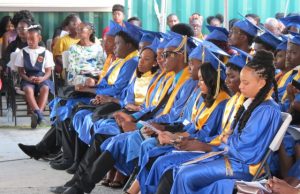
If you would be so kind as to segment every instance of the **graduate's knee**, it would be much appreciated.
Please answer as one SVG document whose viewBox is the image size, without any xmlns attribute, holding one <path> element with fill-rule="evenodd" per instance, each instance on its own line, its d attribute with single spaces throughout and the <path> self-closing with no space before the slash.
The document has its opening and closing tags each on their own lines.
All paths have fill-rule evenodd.
<svg viewBox="0 0 300 194">
<path fill-rule="evenodd" d="M 49 93 L 49 87 L 45 85 L 44 85 L 40 88 L 40 92 L 39 90 L 40 94 L 44 94 L 44 95 Z"/>
</svg>

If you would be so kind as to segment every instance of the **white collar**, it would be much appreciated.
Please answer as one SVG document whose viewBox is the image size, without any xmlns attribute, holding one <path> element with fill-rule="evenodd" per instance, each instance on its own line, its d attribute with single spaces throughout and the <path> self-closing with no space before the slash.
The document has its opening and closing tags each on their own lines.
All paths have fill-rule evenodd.
<svg viewBox="0 0 300 194">
<path fill-rule="evenodd" d="M 243 105 L 245 109 L 246 111 L 252 102 L 254 100 L 250 98 L 249 98 L 243 103 Z"/>
</svg>

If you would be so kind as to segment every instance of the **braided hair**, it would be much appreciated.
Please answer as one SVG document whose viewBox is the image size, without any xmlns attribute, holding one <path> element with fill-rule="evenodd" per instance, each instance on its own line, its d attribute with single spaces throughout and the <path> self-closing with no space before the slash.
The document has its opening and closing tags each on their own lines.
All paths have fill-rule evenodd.
<svg viewBox="0 0 300 194">
<path fill-rule="evenodd" d="M 246 64 L 246 67 L 253 69 L 261 78 L 265 79 L 266 83 L 264 87 L 262 87 L 256 95 L 254 99 L 245 112 L 245 110 L 244 106 L 241 106 L 237 112 L 233 123 L 233 129 L 238 125 L 238 132 L 241 133 L 251 115 L 255 108 L 263 102 L 268 95 L 273 86 L 274 88 L 275 95 L 275 99 L 278 103 L 278 99 L 277 84 L 275 78 L 275 67 L 273 63 L 274 57 L 272 53 L 268 51 L 263 50 L 257 51 L 252 60 Z"/>
<path fill-rule="evenodd" d="M 202 94 L 203 98 L 204 98 L 205 106 L 209 108 L 210 107 L 212 106 L 215 100 L 214 97 L 216 91 L 217 85 L 217 72 L 209 62 L 205 62 L 200 66 L 199 71 L 200 71 L 204 82 L 207 88 L 208 89 L 207 94 Z M 230 95 L 230 92 L 225 83 L 224 80 L 220 80 L 220 90 L 222 90 L 228 94 Z"/>
</svg>

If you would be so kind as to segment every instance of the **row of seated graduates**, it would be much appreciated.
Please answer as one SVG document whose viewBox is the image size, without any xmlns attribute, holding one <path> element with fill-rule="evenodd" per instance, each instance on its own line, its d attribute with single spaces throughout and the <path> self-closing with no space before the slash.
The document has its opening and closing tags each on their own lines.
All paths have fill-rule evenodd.
<svg viewBox="0 0 300 194">
<path fill-rule="evenodd" d="M 145 135 L 144 137 L 140 131 L 127 132 L 136 128 L 140 128 L 139 123 L 133 125 L 131 124 L 139 120 L 147 120 L 151 122 L 151 124 L 159 128 L 162 126 L 154 123 L 174 123 L 182 116 L 181 112 L 188 111 L 192 111 L 190 115 L 190 119 L 192 122 L 188 123 L 184 126 L 180 125 L 177 127 L 172 126 L 169 130 L 174 133 L 180 133 L 184 137 L 189 131 L 189 134 L 195 134 L 195 137 L 191 138 L 186 138 L 187 142 L 182 141 L 190 145 L 190 143 L 195 144 L 195 141 L 212 142 L 212 137 L 222 130 L 218 130 L 221 128 L 226 132 L 219 134 L 219 142 L 215 144 L 220 146 L 229 139 L 233 139 L 234 135 L 241 133 L 241 127 L 247 127 L 247 120 L 253 118 L 249 116 L 249 111 L 257 111 L 258 107 L 249 106 L 246 113 L 242 113 L 244 110 L 238 106 L 232 108 L 235 110 L 242 120 L 238 122 L 236 119 L 229 119 L 229 117 L 234 118 L 234 115 L 231 110 L 231 115 L 227 115 L 229 121 L 233 122 L 239 130 L 233 130 L 232 138 L 230 137 L 231 131 L 227 132 L 222 124 L 222 114 L 227 112 L 231 109 L 224 108 L 231 92 L 227 91 L 224 83 L 225 79 L 225 70 L 220 68 L 223 67 L 213 52 L 217 52 L 218 49 L 206 49 L 210 46 L 206 46 L 207 42 L 203 43 L 198 43 L 199 46 L 191 52 L 193 46 L 189 46 L 190 42 L 188 38 L 173 35 L 173 36 L 169 41 L 167 37 L 164 37 L 164 40 L 167 40 L 164 46 L 157 55 L 159 59 L 163 51 L 163 58 L 165 61 L 162 73 L 165 76 L 158 76 L 157 80 L 163 82 L 163 84 L 157 84 L 156 80 L 152 82 L 158 86 L 152 90 L 155 91 L 161 91 L 162 96 L 159 96 L 156 106 L 149 107 L 142 110 L 130 116 L 124 111 L 116 113 L 109 117 L 103 117 L 103 110 L 107 113 L 105 106 L 101 106 L 100 110 L 98 109 L 97 114 L 102 119 L 98 120 L 93 119 L 94 114 L 89 113 L 91 110 L 81 110 L 74 115 L 71 111 L 75 104 L 72 99 L 68 99 L 66 104 L 59 108 L 69 109 L 61 115 L 66 116 L 65 119 L 56 113 L 56 119 L 65 120 L 61 126 L 52 127 L 48 132 L 40 143 L 34 146 L 35 151 L 30 150 L 29 155 L 34 153 L 36 158 L 40 158 L 41 156 L 49 153 L 53 147 L 53 142 L 47 142 L 47 140 L 53 138 L 53 134 L 57 133 L 57 128 L 61 128 L 60 131 L 62 137 L 60 141 L 69 143 L 70 144 L 64 147 L 69 147 L 73 158 L 74 165 L 71 167 L 76 169 L 75 174 L 71 180 L 65 184 L 63 188 L 59 189 L 67 189 L 64 193 L 76 192 L 80 193 L 85 192 L 90 192 L 93 188 L 96 182 L 100 181 L 106 173 L 109 170 L 114 166 L 124 174 L 129 175 L 132 173 L 135 165 L 140 164 L 141 168 L 143 162 L 141 156 L 138 155 L 141 153 L 146 154 L 150 154 L 149 149 L 152 150 L 157 144 L 157 142 L 151 142 L 148 138 L 145 141 L 149 141 L 149 144 L 139 151 L 140 145 L 143 148 Z M 246 67 L 251 69 L 256 72 L 259 72 L 259 78 L 264 79 L 263 86 L 256 85 L 260 91 L 257 91 L 253 97 L 256 102 L 260 97 L 261 102 L 254 106 L 263 106 L 262 101 L 274 102 L 268 98 L 271 96 L 268 94 L 273 85 L 276 86 L 275 73 L 275 69 L 273 65 L 273 55 L 269 52 L 257 50 L 257 57 L 256 54 L 251 62 L 251 57 L 243 53 L 240 49 L 248 45 L 248 52 L 251 51 L 249 45 L 250 40 L 236 49 L 237 57 L 241 58 L 244 55 L 244 64 L 240 60 L 238 64 L 241 66 L 245 65 L 247 63 Z M 259 114 L 264 114 L 262 110 L 254 113 L 260 118 L 265 121 L 266 127 L 272 127 L 272 129 L 267 129 L 271 132 L 265 135 L 266 141 L 270 142 L 281 122 L 280 115 L 280 109 L 274 107 L 268 104 L 267 107 L 271 106 L 271 109 L 268 114 L 264 115 L 269 118 L 266 118 Z M 282 77 L 277 79 L 280 90 L 283 87 L 287 88 L 294 78 L 296 82 L 299 74 L 295 68 L 299 59 L 296 54 L 295 58 L 291 57 L 286 57 L 289 62 L 290 68 L 287 72 L 282 71 Z M 253 31 L 256 35 L 257 28 L 246 20 L 243 20 L 234 24 L 234 28 L 244 33 L 242 38 L 250 39 L 254 36 Z M 276 51 L 285 51 L 287 48 L 287 56 L 290 56 L 292 51 L 297 53 L 297 49 L 299 46 L 299 36 L 297 35 L 290 39 L 288 45 L 286 41 L 277 42 L 278 50 Z M 195 76 L 199 79 L 199 87 L 202 93 L 197 95 L 194 90 L 197 84 L 191 78 L 187 76 L 188 72 L 187 63 L 187 54 L 190 53 L 189 60 L 190 58 L 190 71 L 196 67 L 200 68 L 199 77 Z M 282 111 L 287 107 L 290 108 L 290 106 L 286 106 L 287 103 L 292 104 L 298 103 L 296 101 L 290 102 L 298 98 L 292 98 L 289 91 L 288 93 L 286 89 L 282 91 L 282 95 L 280 98 L 280 91 L 278 101 Z M 99 83 L 100 87 L 94 88 L 78 88 L 85 92 L 88 91 L 90 92 L 95 91 L 101 96 L 95 98 L 93 102 L 100 105 L 103 99 L 100 92 L 106 88 L 101 88 L 101 82 Z M 134 30 L 134 27 L 129 25 L 115 34 L 115 42 L 116 44 L 120 43 L 119 37 L 122 37 L 123 32 L 129 31 L 133 34 L 131 30 Z M 265 143 L 256 147 L 259 149 L 260 156 L 256 156 L 255 161 L 251 164 L 255 164 L 259 163 L 263 153 L 261 150 L 266 150 L 268 145 L 265 141 L 259 141 Z M 273 41 L 269 31 L 264 33 L 265 34 L 259 36 L 260 41 L 268 45 Z M 141 190 L 143 193 L 143 189 L 152 189 L 157 187 L 152 187 L 154 183 L 158 185 L 159 180 L 152 182 L 147 184 L 140 184 Z M 194 96 L 194 100 L 193 100 L 195 107 L 185 109 L 185 101 L 189 102 Z M 69 166 L 71 165 L 66 162 L 69 158 L 64 156 L 64 160 L 57 163 Z M 119 63 L 116 65 L 112 65 L 111 71 L 108 71 L 108 79 L 114 76 L 109 76 L 110 73 L 115 72 L 113 69 L 117 67 Z M 258 120 L 250 125 L 258 124 L 261 131 L 266 131 Z M 205 70 L 201 69 L 209 68 L 210 74 L 216 76 L 206 77 Z M 158 138 L 162 143 L 165 143 L 161 134 L 167 135 L 169 133 L 159 133 Z M 247 177 L 245 174 L 237 179 L 247 179 L 251 176 L 251 172 L 248 172 Z M 210 79 L 217 79 L 212 83 L 216 82 L 219 83 L 210 85 L 205 82 Z M 251 96 L 247 90 L 243 91 L 241 86 L 241 93 L 247 97 Z M 130 61 L 131 57 L 127 58 L 132 52 L 129 48 L 126 56 L 121 56 Z M 209 118 L 213 120 L 213 127 L 207 127 Z M 233 169 L 226 162 L 226 169 L 230 171 L 236 170 L 234 166 Z M 198 64 L 193 68 L 192 59 L 198 59 Z M 216 111 L 221 115 L 214 118 L 210 116 L 212 114 Z M 27 147 L 22 145 L 21 149 L 26 153 L 28 153 Z M 229 41 L 234 42 L 232 32 L 229 35 Z M 279 46 L 284 43 L 288 46 L 281 50 Z M 188 124 L 195 124 L 189 130 L 184 127 L 186 126 L 191 126 Z M 68 155 L 68 148 L 64 150 L 64 155 Z M 234 99 L 236 100 L 241 99 L 233 96 L 229 101 Z M 225 29 L 215 29 L 220 33 Z M 179 142 L 180 146 L 176 145 L 179 149 L 183 145 Z M 186 160 L 191 159 L 188 157 L 181 157 Z M 139 182 L 145 181 L 142 176 Z M 273 122 L 274 125 L 270 125 L 268 121 Z M 275 95 L 276 100 L 276 87 L 274 87 Z M 121 27 L 112 26 L 112 29 Z M 255 97 L 258 92 L 261 96 Z M 110 111 L 115 111 L 115 109 L 109 108 Z M 173 67 L 171 64 L 170 60 L 173 60 Z M 207 94 L 203 95 L 205 90 L 207 90 Z M 166 167 L 163 165 L 158 165 L 158 167 Z M 195 58 L 193 58 L 193 52 L 195 52 Z M 204 65 L 207 61 L 210 65 Z M 193 87 L 188 85 L 193 83 L 194 87 Z M 253 167 L 247 163 L 247 167 Z M 156 44 L 154 40 L 151 45 Z M 233 103 L 234 105 L 238 105 L 240 103 Z M 252 139 L 256 137 L 249 135 Z M 245 99 L 243 99 L 240 105 L 244 102 Z M 182 120 L 178 123 L 185 123 Z M 184 93 L 184 97 L 179 95 Z M 201 111 L 197 115 L 197 110 Z M 270 112 L 274 111 L 274 116 Z M 275 117 L 270 118 L 270 114 Z M 247 148 L 252 147 L 247 144 Z M 209 184 L 205 185 L 201 185 L 201 188 Z M 144 57 L 141 53 L 140 58 Z M 247 71 L 243 68 L 242 72 Z M 169 127 L 165 126 L 163 126 L 164 129 Z M 210 151 L 217 148 L 213 147 Z M 222 55 L 222 53 L 217 53 L 218 55 Z M 210 180 L 212 184 L 215 181 Z M 189 185 L 180 185 L 184 187 Z M 267 91 L 263 92 L 262 88 Z M 168 137 L 174 141 L 175 139 Z M 144 149 L 147 153 L 143 153 Z M 238 44 L 233 46 L 238 47 Z M 199 116 L 203 119 L 198 119 Z M 245 148 L 247 152 L 248 153 L 250 152 Z M 161 161 L 166 163 L 166 160 Z M 151 170 L 148 177 L 151 175 Z M 185 182 L 178 177 L 182 182 Z M 198 108 L 196 104 L 200 105 Z M 187 131 L 187 132 L 180 131 L 182 130 Z M 180 163 L 185 162 L 181 160 Z M 196 69 L 195 72 L 199 73 Z M 107 81 L 106 84 L 110 85 Z M 233 57 L 229 59 L 235 59 Z M 234 69 L 233 67 L 228 69 Z M 171 74 L 168 72 L 174 72 Z M 286 77 L 287 73 L 290 73 Z M 149 88 L 150 91 L 152 85 Z M 294 87 L 292 85 L 288 87 Z M 154 99 L 156 95 L 153 95 Z M 147 95 L 146 97 L 146 103 L 147 101 Z M 73 117 L 71 119 L 67 117 Z M 206 130 L 214 129 L 210 131 Z M 137 162 L 139 157 L 139 163 Z M 233 179 L 235 177 L 229 177 Z M 218 34 L 217 38 L 220 37 Z M 130 33 L 128 33 L 129 38 Z M 188 87 L 185 86 L 186 83 Z M 296 71 L 296 73 L 292 73 Z M 71 137 L 71 139 L 67 138 Z M 164 189 L 169 187 L 165 187 Z M 242 123 L 244 124 L 237 124 Z"/>
</svg>

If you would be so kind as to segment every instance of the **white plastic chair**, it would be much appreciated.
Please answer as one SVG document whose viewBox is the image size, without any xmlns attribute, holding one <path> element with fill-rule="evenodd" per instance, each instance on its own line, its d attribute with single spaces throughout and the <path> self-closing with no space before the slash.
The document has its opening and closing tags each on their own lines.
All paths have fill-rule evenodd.
<svg viewBox="0 0 300 194">
<path fill-rule="evenodd" d="M 69 58 L 70 52 L 68 51 L 64 51 L 62 54 L 62 59 L 63 69 L 64 69 L 68 70 L 69 64 Z"/>
<path fill-rule="evenodd" d="M 48 39 L 46 42 L 46 46 L 47 50 L 52 51 L 51 45 L 52 43 L 52 39 Z"/>
<path fill-rule="evenodd" d="M 252 181 L 256 181 L 259 176 L 260 175 L 262 170 L 265 166 L 266 169 L 267 167 L 266 172 L 269 176 L 270 175 L 270 171 L 268 167 L 267 162 L 268 159 L 272 153 L 278 151 L 281 144 L 283 140 L 285 134 L 292 120 L 292 116 L 288 113 L 283 112 L 282 111 L 281 116 L 283 122 L 281 126 L 273 139 L 266 154 L 265 155 L 256 173 L 252 180 Z"/>
</svg>

